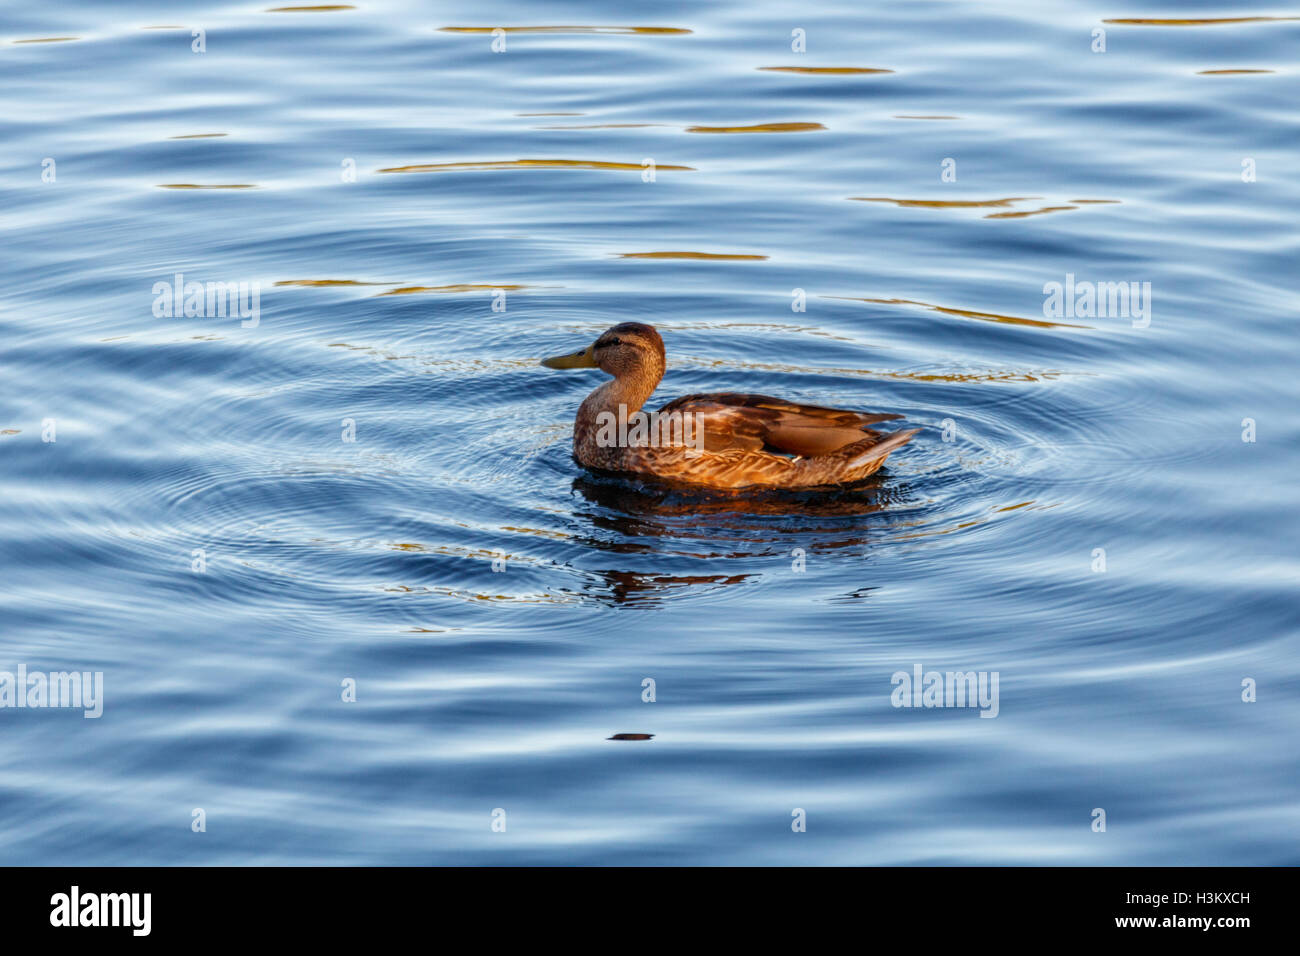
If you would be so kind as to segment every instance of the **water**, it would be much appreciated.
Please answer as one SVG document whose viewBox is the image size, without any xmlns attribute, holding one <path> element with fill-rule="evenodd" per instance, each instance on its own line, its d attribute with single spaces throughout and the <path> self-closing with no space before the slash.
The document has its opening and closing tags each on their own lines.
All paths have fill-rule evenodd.
<svg viewBox="0 0 1300 956">
<path fill-rule="evenodd" d="M 252 4 L 9 4 L 0 29 L 3 397 L 0 401 L 0 670 L 104 672 L 103 717 L 52 709 L 0 710 L 0 863 L 1278 864 L 1298 862 L 1296 499 L 1297 21 L 1178 26 L 1103 24 L 1102 17 L 1297 16 L 1295 9 L 1183 3 L 662 4 L 633 12 L 613 2 L 428 6 L 396 0 L 331 11 L 274 13 Z M 568 454 L 573 411 L 600 375 L 536 367 L 625 319 L 657 324 L 671 363 L 658 397 L 729 388 L 901 414 L 925 431 L 853 494 L 731 503 L 693 500 L 585 477 Z M 922 669 L 998 672 L 999 712 L 892 707 L 892 674 Z M 257 319 L 155 316 L 155 284 L 186 280 L 258 284 Z M 1150 283 L 1149 316 L 1048 316 L 1043 286 L 1076 281 Z M 440 31 L 441 27 L 644 25 L 677 30 L 507 33 Z M 808 74 L 766 67 L 858 68 L 893 72 Z M 763 124 L 803 124 L 773 132 L 707 132 Z M 757 258 L 624 257 L 653 251 Z"/>
</svg>

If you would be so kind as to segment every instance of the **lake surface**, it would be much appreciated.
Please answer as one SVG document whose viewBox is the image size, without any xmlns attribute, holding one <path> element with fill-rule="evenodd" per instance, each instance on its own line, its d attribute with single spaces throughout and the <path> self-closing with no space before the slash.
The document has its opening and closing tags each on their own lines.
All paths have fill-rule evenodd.
<svg viewBox="0 0 1300 956">
<path fill-rule="evenodd" d="M 1297 601 L 1297 293 L 1300 8 L 1218 3 L 745 3 L 424 5 L 397 0 L 291 12 L 250 4 L 90 3 L 11 5 L 0 28 L 0 230 L 0 672 L 103 672 L 102 717 L 67 708 L 0 708 L 0 862 L 10 864 L 1297 864 L 1300 617 Z M 921 433 L 864 487 L 834 495 L 707 500 L 588 477 L 569 457 L 573 412 L 602 376 L 536 366 L 628 319 L 657 325 L 670 355 L 658 402 L 692 391 L 751 390 L 811 403 L 902 413 Z M 917 669 L 998 675 L 996 718 L 967 707 L 894 707 L 894 674 Z M 169 314 L 163 290 L 184 282 L 247 284 L 246 316 Z"/>
</svg>

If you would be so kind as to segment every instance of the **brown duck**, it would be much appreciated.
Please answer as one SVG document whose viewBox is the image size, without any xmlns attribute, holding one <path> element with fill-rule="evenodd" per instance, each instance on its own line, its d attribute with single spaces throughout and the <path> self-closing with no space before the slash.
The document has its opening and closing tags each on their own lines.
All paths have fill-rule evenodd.
<svg viewBox="0 0 1300 956">
<path fill-rule="evenodd" d="M 614 378 L 595 389 L 579 406 L 574 429 L 574 456 L 580 464 L 590 469 L 716 489 L 817 487 L 857 482 L 876 472 L 889 454 L 910 440 L 920 429 L 881 434 L 865 426 L 902 417 L 896 414 L 874 414 L 798 404 L 762 395 L 743 393 L 692 394 L 670 402 L 652 414 L 641 409 L 664 375 L 666 363 L 663 341 L 653 326 L 629 321 L 610 328 L 583 351 L 544 359 L 541 364 L 552 369 L 599 368 Z"/>
</svg>

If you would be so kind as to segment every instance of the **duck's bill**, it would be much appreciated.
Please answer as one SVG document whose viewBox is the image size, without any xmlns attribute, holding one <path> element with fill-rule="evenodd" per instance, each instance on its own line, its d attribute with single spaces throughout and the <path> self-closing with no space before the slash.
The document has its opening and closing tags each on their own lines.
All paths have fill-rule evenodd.
<svg viewBox="0 0 1300 956">
<path fill-rule="evenodd" d="M 597 367 L 594 355 L 594 343 L 584 350 L 576 353 L 555 356 L 543 359 L 541 365 L 554 369 L 591 368 Z"/>
</svg>

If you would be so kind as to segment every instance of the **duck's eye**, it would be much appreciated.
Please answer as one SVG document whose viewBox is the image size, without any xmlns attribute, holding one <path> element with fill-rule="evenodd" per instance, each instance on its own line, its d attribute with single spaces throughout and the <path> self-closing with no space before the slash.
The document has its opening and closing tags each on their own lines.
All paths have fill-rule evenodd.
<svg viewBox="0 0 1300 956">
<path fill-rule="evenodd" d="M 621 340 L 616 337 L 609 340 L 604 344 L 609 345 L 617 345 L 621 344 Z"/>
</svg>

